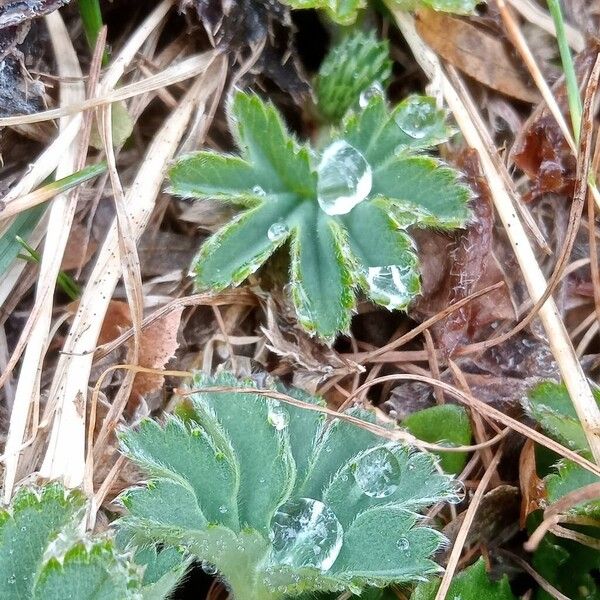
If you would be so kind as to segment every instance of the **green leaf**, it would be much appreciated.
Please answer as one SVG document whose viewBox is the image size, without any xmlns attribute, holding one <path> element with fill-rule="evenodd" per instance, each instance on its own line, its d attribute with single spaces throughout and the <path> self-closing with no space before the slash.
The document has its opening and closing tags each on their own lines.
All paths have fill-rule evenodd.
<svg viewBox="0 0 600 600">
<path fill-rule="evenodd" d="M 269 399 L 254 392 L 253 382 L 237 380 L 225 373 L 213 379 L 197 373 L 192 382 L 194 391 L 188 397 L 194 408 L 186 407 L 186 422 L 170 416 L 163 427 L 143 423 L 140 429 L 123 433 L 124 450 L 150 475 L 148 487 L 133 488 L 122 497 L 128 514 L 117 524 L 129 534 L 134 544 L 152 546 L 158 544 L 185 548 L 193 556 L 218 570 L 238 600 L 275 600 L 304 593 L 351 590 L 357 593 L 370 585 L 381 587 L 393 582 L 409 582 L 439 570 L 431 558 L 443 541 L 441 534 L 423 525 L 416 511 L 453 496 L 452 479 L 436 472 L 434 457 L 384 440 L 339 418 L 328 422 L 318 413 Z M 196 447 L 202 442 L 204 448 L 217 449 L 216 458 L 232 464 L 231 472 L 240 474 L 238 490 L 228 482 L 201 475 L 214 469 L 214 457 Z M 208 519 L 215 497 L 224 498 L 223 509 Z M 319 406 L 321 401 L 291 389 L 295 397 Z M 229 391 L 202 391 L 208 388 L 247 388 L 248 393 Z M 354 410 L 353 416 L 372 420 L 370 414 Z M 230 518 L 230 514 L 240 515 L 237 521 Z M 278 383 L 273 389 L 285 391 Z"/>
<path fill-rule="evenodd" d="M 443 404 L 415 412 L 407 417 L 402 424 L 418 439 L 428 442 L 453 446 L 462 446 L 471 444 L 472 432 L 468 414 L 464 408 L 453 404 Z M 441 452 L 437 453 L 440 458 L 440 463 L 445 472 L 456 474 L 460 473 L 466 464 L 468 454 L 455 452 Z"/>
<path fill-rule="evenodd" d="M 552 382 L 543 382 L 534 387 L 528 394 L 526 408 L 532 416 L 548 434 L 561 443 L 576 451 L 589 450 L 587 440 L 565 385 Z M 593 390 L 596 401 L 600 402 L 600 392 Z"/>
<path fill-rule="evenodd" d="M 367 34 L 355 30 L 330 50 L 320 67 L 315 83 L 315 91 L 318 107 L 322 115 L 332 123 L 338 123 L 349 109 L 366 102 L 371 95 L 384 88 L 391 74 L 392 63 L 389 57 L 389 45 L 387 41 L 378 41 L 374 32 Z"/>
<path fill-rule="evenodd" d="M 600 567 L 600 551 L 591 548 L 571 540 L 560 538 L 550 533 L 546 533 L 532 557 L 532 567 L 547 581 L 572 600 L 597 600 L 600 596 L 600 589 L 598 585 L 596 575 Z M 542 520 L 541 510 L 529 516 L 528 528 L 531 532 Z M 552 600 L 553 596 L 541 589 L 537 589 L 534 596 L 535 600 Z M 595 534 L 593 529 L 589 528 L 587 533 Z"/>
<path fill-rule="evenodd" d="M 15 600 L 63 600 L 71 598 L 81 600 L 123 600 L 135 598 L 139 583 L 137 571 L 116 554 L 109 540 L 82 540 L 77 528 L 84 515 L 84 497 L 77 492 L 66 492 L 60 485 L 52 484 L 37 490 L 23 488 L 16 495 L 8 509 L 0 512 L 0 597 Z"/>
<path fill-rule="evenodd" d="M 570 493 L 588 485 L 600 482 L 600 478 L 587 470 L 572 462 L 573 461 L 563 460 L 556 465 L 556 472 L 549 475 L 544 478 L 549 502 L 553 503 Z M 595 500 L 572 507 L 571 512 L 582 515 L 588 516 L 596 519 L 600 519 L 600 500 Z"/>
<path fill-rule="evenodd" d="M 203 152 L 180 158 L 170 171 L 171 191 L 184 196 L 219 199 L 241 205 L 242 212 L 205 242 L 192 266 L 198 289 L 220 289 L 241 283 L 285 243 L 291 253 L 290 292 L 302 327 L 330 342 L 338 332 L 348 330 L 357 287 L 361 287 L 370 299 L 391 309 L 405 308 L 420 291 L 418 264 L 413 242 L 405 228 L 413 225 L 449 228 L 464 225 L 468 218 L 469 190 L 461 184 L 457 173 L 419 152 L 447 138 L 450 132 L 445 123 L 445 113 L 430 99 L 413 96 L 391 111 L 381 96 L 374 94 L 360 113 L 349 113 L 328 145 L 319 151 L 300 145 L 285 129 L 280 116 L 272 105 L 263 103 L 257 96 L 238 92 L 230 103 L 230 122 L 242 154 L 240 158 Z"/>
<path fill-rule="evenodd" d="M 549 435 L 564 445 L 586 456 L 591 458 L 587 440 L 565 385 L 552 382 L 542 382 L 529 391 L 525 407 L 531 415 Z M 569 460 L 560 460 L 556 466 L 556 472 L 548 475 L 544 478 L 548 495 L 548 500 L 553 503 L 568 494 L 582 487 L 600 481 L 598 477 Z M 600 518 L 600 501 L 592 501 L 573 507 L 570 512 Z M 593 390 L 596 401 L 600 401 L 600 392 Z"/>
<path fill-rule="evenodd" d="M 22 249 L 21 245 L 16 238 L 28 239 L 40 220 L 46 208 L 46 205 L 40 204 L 20 213 L 15 217 L 10 225 L 0 237 L 0 274 L 6 273 L 18 256 Z"/>
<path fill-rule="evenodd" d="M 322 9 L 334 21 L 343 25 L 349 25 L 355 22 L 359 10 L 367 6 L 366 0 L 279 0 L 284 4 L 288 5 L 295 9 Z M 412 11 L 421 8 L 429 8 L 440 11 L 452 12 L 460 14 L 468 14 L 473 12 L 481 0 L 391 0 L 397 5 L 404 10 Z"/>
<path fill-rule="evenodd" d="M 446 595 L 448 599 L 473 600 L 517 600 L 511 590 L 507 577 L 505 576 L 498 582 L 492 581 L 487 574 L 484 561 L 481 557 L 478 561 L 455 576 Z M 439 584 L 439 579 L 430 582 L 419 584 L 412 595 L 410 600 L 434 600 Z"/>
</svg>

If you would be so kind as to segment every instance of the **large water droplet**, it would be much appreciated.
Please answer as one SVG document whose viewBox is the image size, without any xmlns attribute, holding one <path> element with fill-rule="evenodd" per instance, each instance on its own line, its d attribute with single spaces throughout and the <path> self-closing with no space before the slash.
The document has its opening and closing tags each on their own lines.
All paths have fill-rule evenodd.
<svg viewBox="0 0 600 600">
<path fill-rule="evenodd" d="M 366 276 L 370 291 L 371 296 L 376 300 L 391 309 L 396 308 L 405 307 L 411 300 L 415 293 L 414 271 L 409 267 L 402 267 L 395 265 L 369 267 Z"/>
<path fill-rule="evenodd" d="M 258 186 L 254 186 L 252 191 L 254 195 L 261 197 L 265 197 L 266 196 L 266 192 L 265 191 L 262 187 L 257 185 Z"/>
<path fill-rule="evenodd" d="M 280 240 L 288 235 L 289 229 L 285 223 L 281 221 L 279 221 L 272 224 L 269 228 L 267 232 L 267 236 L 269 240 L 275 242 Z"/>
<path fill-rule="evenodd" d="M 396 115 L 396 123 L 406 134 L 415 139 L 421 139 L 430 135 L 438 126 L 437 108 L 433 99 L 415 96 L 409 98 L 404 102 L 402 107 Z"/>
<path fill-rule="evenodd" d="M 354 475 L 357 484 L 364 493 L 370 497 L 381 498 L 387 497 L 394 493 L 398 487 L 401 471 L 399 463 L 395 456 L 387 448 L 376 448 L 363 455 L 356 464 Z"/>
<path fill-rule="evenodd" d="M 321 161 L 318 167 L 318 180 L 317 189 L 319 205 L 326 214 L 333 215 L 346 214 L 367 197 L 371 190 L 372 184 L 372 169 L 362 154 L 347 142 L 340 140 L 327 147 L 323 153 Z"/>
<path fill-rule="evenodd" d="M 275 557 L 282 563 L 297 567 L 304 566 L 311 566 L 324 570 L 329 569 L 336 560 L 343 542 L 343 529 L 333 511 L 320 501 L 308 498 L 301 498 L 289 502 L 282 506 L 273 516 L 271 538 Z"/>
<path fill-rule="evenodd" d="M 377 82 L 362 91 L 359 97 L 359 104 L 360 108 L 366 108 L 371 100 L 373 98 L 377 96 L 383 96 L 383 88 L 381 83 Z"/>
</svg>

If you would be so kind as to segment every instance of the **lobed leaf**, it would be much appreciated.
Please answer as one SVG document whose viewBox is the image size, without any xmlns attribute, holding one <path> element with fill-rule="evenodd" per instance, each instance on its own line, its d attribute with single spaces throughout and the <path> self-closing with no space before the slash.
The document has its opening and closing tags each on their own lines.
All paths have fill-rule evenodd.
<svg viewBox="0 0 600 600">
<path fill-rule="evenodd" d="M 61 485 L 51 484 L 37 490 L 23 488 L 19 490 L 8 509 L 0 512 L 0 598 L 19 600 L 124 600 L 136 598 L 140 583 L 136 569 L 124 561 L 115 551 L 110 540 L 82 540 L 77 528 L 84 514 L 85 501 L 80 493 L 73 491 L 67 492 Z"/>
<path fill-rule="evenodd" d="M 454 494 L 449 477 L 436 473 L 434 457 L 386 442 L 370 432 L 338 418 L 327 423 L 322 414 L 275 401 L 253 392 L 254 383 L 223 374 L 213 378 L 195 374 L 185 423 L 171 416 L 163 427 L 143 423 L 140 429 L 127 431 L 122 437 L 124 450 L 152 477 L 148 487 L 129 490 L 122 499 L 129 512 L 120 522 L 136 544 L 183 546 L 194 556 L 214 566 L 227 581 L 237 600 L 277 599 L 313 591 L 359 591 L 367 586 L 415 580 L 439 569 L 430 558 L 444 540 L 440 534 L 422 525 L 416 511 Z M 229 479 L 219 480 L 199 475 L 210 470 L 201 460 L 213 464 L 214 456 L 204 448 L 216 449 L 233 473 L 239 473 L 239 488 L 231 487 Z M 208 519 L 204 516 L 214 512 L 215 498 L 228 496 L 227 508 Z M 322 402 L 298 391 L 290 391 L 296 398 L 318 405 Z M 368 413 L 354 410 L 354 417 L 373 419 Z M 376 463 L 382 454 L 392 468 L 386 463 Z M 226 390 L 245 387 L 248 393 Z M 230 512 L 239 516 L 239 522 L 228 517 Z M 196 428 L 203 433 L 192 440 Z M 198 473 L 192 473 L 192 465 L 197 464 Z M 285 390 L 278 383 L 273 389 Z M 196 447 L 202 441 L 202 453 Z M 225 489 L 212 489 L 224 484 Z"/>
<path fill-rule="evenodd" d="M 443 114 L 431 99 L 412 96 L 390 112 L 382 96 L 374 93 L 360 112 L 349 114 L 329 144 L 319 152 L 300 146 L 286 130 L 276 109 L 255 96 L 237 92 L 229 109 L 231 125 L 243 156 L 239 158 L 204 152 L 181 158 L 171 170 L 171 190 L 185 196 L 221 198 L 241 205 L 245 210 L 204 243 L 192 266 L 197 288 L 219 290 L 242 282 L 262 265 L 281 245 L 288 243 L 291 255 L 290 292 L 301 326 L 329 341 L 348 329 L 357 286 L 372 300 L 391 309 L 405 309 L 420 290 L 418 260 L 407 227 L 414 225 L 450 228 L 464 225 L 468 218 L 469 190 L 460 183 L 457 173 L 432 158 L 414 154 L 446 139 L 450 133 Z"/>
</svg>

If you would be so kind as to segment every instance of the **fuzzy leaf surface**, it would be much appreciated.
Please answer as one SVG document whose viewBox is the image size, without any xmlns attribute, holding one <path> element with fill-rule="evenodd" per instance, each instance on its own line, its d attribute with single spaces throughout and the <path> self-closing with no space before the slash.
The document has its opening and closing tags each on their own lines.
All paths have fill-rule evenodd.
<svg viewBox="0 0 600 600">
<path fill-rule="evenodd" d="M 450 599 L 473 600 L 516 600 L 516 596 L 512 593 L 507 576 L 496 582 L 491 580 L 487 573 L 484 560 L 480 558 L 477 562 L 455 575 L 446 596 Z M 434 600 L 439 586 L 439 580 L 419 584 L 412 595 L 410 600 Z"/>
<path fill-rule="evenodd" d="M 441 534 L 419 523 L 418 511 L 453 495 L 452 479 L 435 471 L 435 457 L 384 440 L 355 425 L 339 419 L 326 421 L 322 413 L 272 400 L 252 391 L 255 385 L 224 373 L 214 378 L 198 374 L 194 377 L 185 420 L 170 416 L 163 426 L 144 424 L 137 430 L 129 430 L 122 434 L 123 449 L 151 477 L 147 487 L 133 488 L 122 499 L 129 513 L 119 522 L 139 545 L 163 544 L 186 548 L 189 554 L 218 570 L 238 600 L 277 599 L 312 592 L 359 591 L 369 586 L 383 587 L 393 582 L 408 582 L 440 570 L 431 557 L 444 541 Z M 203 479 L 186 468 L 195 462 L 199 472 L 204 472 L 203 460 L 213 465 L 221 461 L 235 477 L 236 485 L 229 485 L 229 480 Z M 180 458 L 198 444 L 205 446 L 204 458 Z M 288 392 L 297 398 L 318 407 L 321 401 L 296 390 Z M 241 388 L 249 392 L 211 391 L 202 388 Z M 216 513 L 204 505 L 213 506 L 215 496 L 223 499 Z M 163 431 L 169 442 L 159 443 L 156 432 Z M 175 422 L 178 437 L 168 434 Z M 367 418 L 367 413 L 354 411 L 354 416 Z"/>
<path fill-rule="evenodd" d="M 288 244 L 291 257 L 290 292 L 301 326 L 329 341 L 339 332 L 348 330 L 357 287 L 373 301 L 392 309 L 405 309 L 420 290 L 419 264 L 414 244 L 406 228 L 415 224 L 449 229 L 464 225 L 468 218 L 469 190 L 461 184 L 457 173 L 420 152 L 447 139 L 450 134 L 443 111 L 438 110 L 432 99 L 412 96 L 391 111 L 381 94 L 374 94 L 360 113 L 350 112 L 324 149 L 316 150 L 297 142 L 286 130 L 277 110 L 256 96 L 240 92 L 234 95 L 229 112 L 231 128 L 240 149 L 241 157 L 204 152 L 182 157 L 170 171 L 170 192 L 186 197 L 213 198 L 237 204 L 243 211 L 204 243 L 192 267 L 198 289 L 219 289 L 239 284 L 258 269 L 282 244 Z"/>
<path fill-rule="evenodd" d="M 139 584 L 136 572 L 117 555 L 110 541 L 106 540 L 83 542 L 78 535 L 77 526 L 83 515 L 84 497 L 76 492 L 66 492 L 60 485 L 50 484 L 38 490 L 22 488 L 14 498 L 9 508 L 0 512 L 0 597 L 15 600 L 122 600 L 138 598 L 137 591 Z"/>
<path fill-rule="evenodd" d="M 392 63 L 389 57 L 389 45 L 387 41 L 378 41 L 374 33 L 366 34 L 359 30 L 348 36 L 340 43 L 332 48 L 324 59 L 315 82 L 315 93 L 319 110 L 328 121 L 337 124 L 351 107 L 366 103 L 371 94 L 384 87 L 391 74 Z"/>
</svg>

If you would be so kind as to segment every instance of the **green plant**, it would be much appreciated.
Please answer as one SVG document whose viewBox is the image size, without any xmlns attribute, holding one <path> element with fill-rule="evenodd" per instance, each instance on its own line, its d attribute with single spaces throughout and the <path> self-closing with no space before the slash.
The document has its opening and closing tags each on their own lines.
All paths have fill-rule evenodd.
<svg viewBox="0 0 600 600">
<path fill-rule="evenodd" d="M 507 577 L 505 576 L 497 582 L 491 580 L 486 571 L 485 562 L 480 558 L 477 562 L 463 570 L 454 577 L 445 598 L 457 600 L 517 600 L 511 590 Z M 430 582 L 419 584 L 412 595 L 410 600 L 434 600 L 440 581 L 434 580 Z"/>
<path fill-rule="evenodd" d="M 286 130 L 278 111 L 256 95 L 236 93 L 229 106 L 230 125 L 243 156 L 234 156 L 205 151 L 181 158 L 170 171 L 170 192 L 198 198 L 214 198 L 237 204 L 244 211 L 204 243 L 193 265 L 197 288 L 221 289 L 240 283 L 260 267 L 275 250 L 288 241 L 291 255 L 291 295 L 302 327 L 328 340 L 349 327 L 350 313 L 355 304 L 354 287 L 361 287 L 370 299 L 391 309 L 405 308 L 420 290 L 418 262 L 413 242 L 406 230 L 411 224 L 449 229 L 462 226 L 468 217 L 469 190 L 459 182 L 458 174 L 433 158 L 417 153 L 449 138 L 443 111 L 438 110 L 433 99 L 413 95 L 390 111 L 382 94 L 373 94 L 360 112 L 350 112 L 321 150 L 297 142 Z"/>
<path fill-rule="evenodd" d="M 39 488 L 20 488 L 7 509 L 0 511 L 0 598 L 15 600 L 162 600 L 168 597 L 188 564 L 180 552 L 170 547 L 159 551 L 153 546 L 137 548 L 134 557 L 122 550 L 109 535 L 91 537 L 82 531 L 86 510 L 85 496 L 76 491 L 68 491 L 58 484 L 50 484 Z"/>
<path fill-rule="evenodd" d="M 19 600 L 63 600 L 67 599 L 88 600 L 124 600 L 139 597 L 140 582 L 138 570 L 118 555 L 109 539 L 91 539 L 81 535 L 77 529 L 85 514 L 85 502 L 83 496 L 76 492 L 66 492 L 60 485 L 50 485 L 39 490 L 23 489 L 18 492 L 9 509 L 0 512 L 0 598 Z"/>
<path fill-rule="evenodd" d="M 325 119 L 337 124 L 354 104 L 366 105 L 371 94 L 382 92 L 391 74 L 392 63 L 389 57 L 389 45 L 387 40 L 378 41 L 374 32 L 366 34 L 360 31 L 355 31 L 347 36 L 329 51 L 320 68 L 314 86 L 318 109 Z"/>
<path fill-rule="evenodd" d="M 284 404 L 253 392 L 253 385 L 225 374 L 213 379 L 199 374 L 194 377 L 190 403 L 178 416 L 168 417 L 163 427 L 150 420 L 121 434 L 123 451 L 149 474 L 149 485 L 128 491 L 121 499 L 129 512 L 120 522 L 131 534 L 133 544 L 159 543 L 186 548 L 189 554 L 202 560 L 207 570 L 220 573 L 238 600 L 273 600 L 306 592 L 350 590 L 358 593 L 367 586 L 382 587 L 392 582 L 406 582 L 421 578 L 440 569 L 430 558 L 443 542 L 442 535 L 422 524 L 416 512 L 433 503 L 454 498 L 452 479 L 435 471 L 435 457 L 412 451 L 403 445 L 386 442 L 371 432 L 340 419 L 327 421 L 322 412 Z M 287 392 L 317 408 L 322 405 L 319 400 L 297 391 Z M 248 393 L 214 390 L 220 388 L 244 386 Z M 369 413 L 354 410 L 353 416 L 370 420 Z"/>
<path fill-rule="evenodd" d="M 403 420 L 402 425 L 417 438 L 424 441 L 450 446 L 462 446 L 470 444 L 472 436 L 471 426 L 467 412 L 463 407 L 452 404 L 443 404 L 418 411 L 413 413 Z M 467 452 L 439 452 L 440 464 L 446 473 L 459 474 L 465 466 L 468 456 Z"/>
<path fill-rule="evenodd" d="M 552 437 L 564 445 L 591 459 L 591 453 L 583 430 L 568 393 L 566 386 L 552 382 L 543 382 L 530 390 L 526 404 L 526 408 L 533 418 L 537 420 L 544 430 Z M 567 494 L 587 485 L 600 481 L 598 477 L 571 461 L 563 459 L 556 463 L 554 472 L 547 475 L 544 479 L 549 502 L 555 502 Z M 572 512 L 596 518 L 600 518 L 600 500 L 583 503 L 574 507 Z M 595 399 L 600 402 L 600 394 L 599 390 L 594 390 Z"/>
<path fill-rule="evenodd" d="M 343 25 L 352 24 L 356 19 L 358 12 L 367 6 L 367 0 L 279 0 L 295 9 L 322 9 L 334 21 Z M 465 14 L 472 13 L 481 0 L 391 0 L 395 4 L 405 10 L 411 11 L 420 8 L 429 8 L 434 10 Z"/>
</svg>

